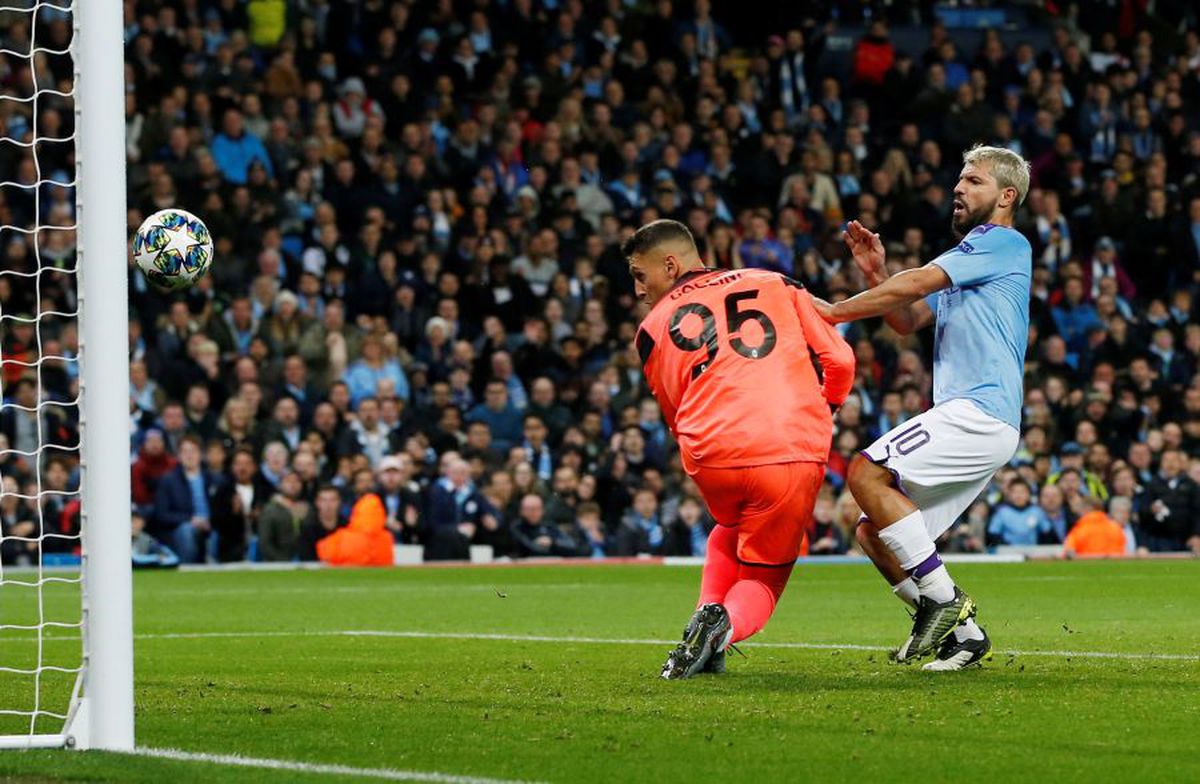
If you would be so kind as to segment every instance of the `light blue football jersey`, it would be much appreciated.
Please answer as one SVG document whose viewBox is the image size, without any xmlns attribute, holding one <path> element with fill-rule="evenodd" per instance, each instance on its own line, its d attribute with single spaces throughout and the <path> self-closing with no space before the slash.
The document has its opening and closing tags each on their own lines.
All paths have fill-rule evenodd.
<svg viewBox="0 0 1200 784">
<path fill-rule="evenodd" d="M 1028 239 L 1011 227 L 986 224 L 974 228 L 957 246 L 931 261 L 946 272 L 953 286 L 925 297 L 936 317 L 933 378 L 934 405 L 961 397 L 972 401 L 984 412 L 1020 430 L 1023 399 L 1024 358 L 1028 339 L 1032 252 Z"/>
</svg>

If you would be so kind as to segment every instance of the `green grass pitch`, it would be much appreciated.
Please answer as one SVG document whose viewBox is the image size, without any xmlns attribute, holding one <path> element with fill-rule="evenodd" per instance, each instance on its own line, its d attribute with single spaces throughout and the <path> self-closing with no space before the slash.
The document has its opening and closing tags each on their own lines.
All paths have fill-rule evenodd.
<svg viewBox="0 0 1200 784">
<path fill-rule="evenodd" d="M 907 616 L 869 566 L 799 566 L 771 624 L 722 675 L 665 683 L 656 677 L 669 640 L 677 638 L 695 600 L 698 569 L 632 565 L 403 569 L 372 571 L 141 573 L 135 579 L 137 733 L 139 746 L 455 776 L 546 781 L 830 781 L 850 775 L 861 781 L 1200 781 L 1200 561 L 952 564 L 952 574 L 974 595 L 998 650 L 994 662 L 981 670 L 939 675 L 888 663 L 885 652 L 855 646 L 895 646 L 907 630 Z M 0 780 L 161 782 L 363 780 L 105 753 L 0 752 Z M 0 641 L 0 666 L 22 666 L 36 660 L 36 644 L 11 632 Z M 0 709 L 31 703 L 31 677 L 0 673 Z M 38 618 L 36 605 L 7 586 L 0 590 L 3 624 Z M 41 618 L 70 618 L 78 599 L 62 588 L 48 591 Z M 42 660 L 69 663 L 78 641 L 46 641 Z M 44 705 L 65 699 L 62 680 L 47 676 L 41 685 Z"/>
</svg>

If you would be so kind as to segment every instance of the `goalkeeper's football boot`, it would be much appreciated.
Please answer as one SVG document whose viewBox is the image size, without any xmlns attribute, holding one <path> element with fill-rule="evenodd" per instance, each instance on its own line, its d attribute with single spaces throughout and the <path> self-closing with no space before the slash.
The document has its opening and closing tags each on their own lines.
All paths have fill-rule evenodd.
<svg viewBox="0 0 1200 784">
<path fill-rule="evenodd" d="M 974 601 L 956 586 L 953 598 L 946 602 L 937 602 L 925 595 L 920 598 L 914 618 L 913 627 L 909 637 L 895 654 L 895 660 L 903 664 L 932 654 L 953 632 L 956 626 L 977 614 Z"/>
<path fill-rule="evenodd" d="M 934 660 L 925 664 L 922 669 L 926 671 L 955 671 L 974 666 L 981 666 L 982 662 L 991 660 L 993 656 L 991 641 L 981 627 L 982 639 L 968 639 L 959 641 L 954 634 L 946 638 L 939 649 L 937 656 Z"/>
<path fill-rule="evenodd" d="M 721 650 L 713 653 L 699 672 L 711 674 L 723 674 L 726 670 L 726 650 Z M 683 640 L 687 640 L 695 630 L 700 621 L 701 609 L 697 609 L 687 624 L 683 633 Z M 727 646 L 736 650 L 734 645 Z"/>
<path fill-rule="evenodd" d="M 691 632 L 672 650 L 662 668 L 661 677 L 668 680 L 689 678 L 701 671 L 716 652 L 724 652 L 732 636 L 732 627 L 726 610 L 721 604 L 712 603 L 701 606 L 686 629 Z"/>
</svg>

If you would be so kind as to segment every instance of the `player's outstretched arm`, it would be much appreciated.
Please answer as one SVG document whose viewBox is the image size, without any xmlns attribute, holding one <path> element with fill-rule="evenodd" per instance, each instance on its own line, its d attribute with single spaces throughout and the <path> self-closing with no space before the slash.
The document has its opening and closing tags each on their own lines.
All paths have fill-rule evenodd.
<svg viewBox="0 0 1200 784">
<path fill-rule="evenodd" d="M 886 315 L 898 309 L 909 309 L 908 317 L 899 319 L 901 326 L 917 329 L 932 322 L 933 315 L 931 309 L 922 300 L 926 295 L 951 286 L 951 281 L 943 269 L 932 263 L 920 268 L 904 271 L 885 280 L 877 286 L 845 300 L 828 306 L 828 310 L 820 315 L 833 324 Z"/>
<path fill-rule="evenodd" d="M 870 232 L 859 221 L 849 221 L 843 234 L 843 238 L 857 265 L 864 276 L 869 287 L 877 287 L 889 278 L 886 266 L 886 254 L 879 234 Z M 934 313 L 922 299 L 911 304 L 882 314 L 886 322 L 900 334 L 910 334 L 932 324 L 934 320 Z M 825 310 L 819 307 L 824 303 L 818 302 L 818 307 L 825 316 Z"/>
</svg>

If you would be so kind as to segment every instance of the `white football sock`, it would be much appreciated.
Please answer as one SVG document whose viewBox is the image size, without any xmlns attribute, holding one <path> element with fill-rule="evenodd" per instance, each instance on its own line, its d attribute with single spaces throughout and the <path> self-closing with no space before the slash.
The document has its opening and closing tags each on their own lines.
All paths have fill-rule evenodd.
<svg viewBox="0 0 1200 784">
<path fill-rule="evenodd" d="M 911 608 L 915 610 L 918 603 L 920 594 L 915 580 L 911 577 L 907 577 L 902 582 L 892 586 L 893 593 L 907 605 Z"/>
<path fill-rule="evenodd" d="M 926 528 L 921 512 L 917 510 L 888 526 L 879 528 L 879 537 L 889 548 L 897 558 L 904 571 L 910 572 L 935 552 L 935 546 Z"/>
<path fill-rule="evenodd" d="M 941 603 L 952 600 L 955 595 L 955 585 L 944 565 L 939 565 L 938 567 L 924 576 L 916 580 L 921 596 L 927 596 L 934 601 Z"/>
<path fill-rule="evenodd" d="M 955 628 L 955 638 L 960 642 L 970 639 L 981 640 L 984 636 L 982 629 L 977 624 L 973 617 L 969 619 Z"/>
</svg>

